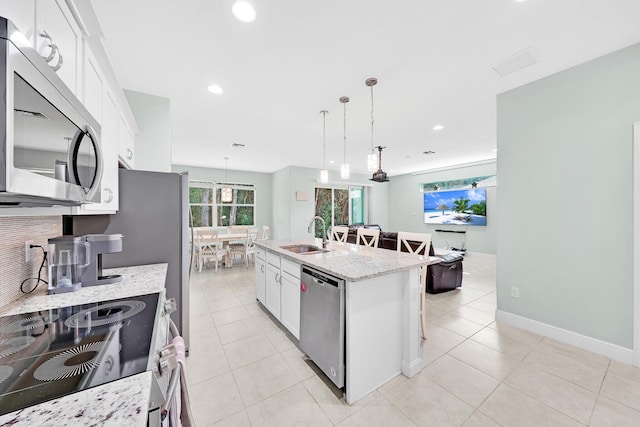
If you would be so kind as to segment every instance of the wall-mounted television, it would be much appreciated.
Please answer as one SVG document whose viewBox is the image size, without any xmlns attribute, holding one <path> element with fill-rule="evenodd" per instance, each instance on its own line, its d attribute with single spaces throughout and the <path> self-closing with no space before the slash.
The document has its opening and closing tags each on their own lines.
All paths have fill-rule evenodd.
<svg viewBox="0 0 640 427">
<path fill-rule="evenodd" d="M 486 188 L 476 188 L 474 189 L 435 191 L 424 193 L 424 221 L 428 224 L 439 224 L 462 225 L 483 226 L 487 226 L 486 201 Z"/>
</svg>

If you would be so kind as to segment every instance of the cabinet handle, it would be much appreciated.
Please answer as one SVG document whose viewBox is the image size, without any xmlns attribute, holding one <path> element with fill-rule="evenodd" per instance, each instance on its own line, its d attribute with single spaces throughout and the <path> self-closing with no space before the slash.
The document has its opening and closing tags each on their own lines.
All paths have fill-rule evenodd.
<svg viewBox="0 0 640 427">
<path fill-rule="evenodd" d="M 106 199 L 104 203 L 108 203 L 107 204 L 112 202 L 114 197 L 113 198 L 114 194 L 113 192 L 110 188 L 107 187 L 103 190 L 108 194 L 107 201 Z"/>
<path fill-rule="evenodd" d="M 59 60 L 57 64 L 51 68 L 53 68 L 53 71 L 58 71 L 61 67 L 63 64 L 63 57 L 56 45 L 56 50 L 58 53 Z"/>
<path fill-rule="evenodd" d="M 261 273 L 264 273 L 265 269 L 265 266 L 263 265 L 261 265 Z"/>
<path fill-rule="evenodd" d="M 43 56 L 43 57 L 48 64 L 55 56 L 57 50 L 58 50 L 57 46 L 53 43 L 51 36 L 44 30 L 43 29 L 40 33 L 41 37 L 48 40 L 48 47 L 52 49 L 51 50 L 48 56 Z"/>
<path fill-rule="evenodd" d="M 127 149 L 127 157 L 130 161 L 133 157 L 133 153 L 131 149 Z"/>
<path fill-rule="evenodd" d="M 278 283 L 280 283 L 279 274 L 280 273 L 276 273 L 275 276 L 275 281 Z"/>
</svg>

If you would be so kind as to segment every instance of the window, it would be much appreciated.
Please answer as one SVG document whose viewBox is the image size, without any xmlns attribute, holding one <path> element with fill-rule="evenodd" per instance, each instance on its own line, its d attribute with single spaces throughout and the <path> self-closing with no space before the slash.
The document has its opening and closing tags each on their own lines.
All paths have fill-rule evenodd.
<svg viewBox="0 0 640 427">
<path fill-rule="evenodd" d="M 211 182 L 195 181 L 191 181 L 189 191 L 189 199 L 193 220 L 193 227 L 209 226 L 214 227 L 218 226 L 241 225 L 255 225 L 255 189 L 253 185 L 237 184 L 218 184 Z M 232 187 L 232 200 L 229 202 L 222 202 L 221 197 L 221 189 L 224 187 Z"/>
<path fill-rule="evenodd" d="M 367 192 L 365 187 L 355 186 L 350 186 L 346 188 L 315 188 L 315 215 L 320 216 L 324 219 L 328 230 L 333 225 L 343 225 L 363 223 L 368 222 L 365 197 Z M 316 226 L 315 237 L 322 237 L 322 231 L 316 222 Z"/>
</svg>

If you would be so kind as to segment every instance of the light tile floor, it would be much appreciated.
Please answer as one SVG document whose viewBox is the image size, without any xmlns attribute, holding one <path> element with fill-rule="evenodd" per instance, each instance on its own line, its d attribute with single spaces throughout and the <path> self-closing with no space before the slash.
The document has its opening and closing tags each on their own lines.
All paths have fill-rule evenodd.
<svg viewBox="0 0 640 427">
<path fill-rule="evenodd" d="M 232 269 L 204 270 L 191 277 L 191 341 L 187 369 L 192 408 L 198 426 L 466 426 L 640 426 L 640 369 L 528 332 L 495 322 L 496 292 L 495 256 L 469 254 L 465 257 L 462 289 L 428 296 L 428 338 L 423 349 L 427 366 L 414 378 L 397 377 L 353 406 L 348 406 L 314 369 L 285 332 L 278 327 L 255 300 L 253 267 L 246 269 L 237 263 Z"/>
</svg>

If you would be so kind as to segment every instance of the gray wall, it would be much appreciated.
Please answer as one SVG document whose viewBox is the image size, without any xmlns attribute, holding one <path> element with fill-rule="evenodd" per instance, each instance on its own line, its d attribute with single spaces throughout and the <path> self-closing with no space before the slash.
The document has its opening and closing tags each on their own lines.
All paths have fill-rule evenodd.
<svg viewBox="0 0 640 427">
<path fill-rule="evenodd" d="M 135 169 L 142 170 L 165 172 L 171 172 L 171 113 L 170 100 L 167 98 L 126 90 L 124 92 L 139 129 L 139 133 L 135 135 Z"/>
<path fill-rule="evenodd" d="M 497 194 L 496 187 L 487 187 L 487 226 L 474 226 L 466 227 L 467 234 L 434 232 L 438 229 L 465 230 L 465 226 L 452 226 L 425 224 L 423 212 L 423 195 L 420 191 L 420 184 L 496 174 L 496 163 L 489 163 L 480 165 L 452 168 L 445 170 L 415 175 L 410 174 L 392 177 L 389 183 L 389 230 L 430 233 L 435 247 L 446 247 L 448 242 L 449 246 L 459 247 L 462 239 L 466 239 L 466 247 L 468 251 L 492 254 L 496 254 L 496 244 L 498 224 L 497 211 Z"/>
<path fill-rule="evenodd" d="M 261 228 L 264 225 L 272 226 L 273 221 L 272 216 L 272 174 L 231 170 L 216 169 L 191 166 L 176 165 L 172 165 L 172 172 L 189 172 L 189 179 L 194 180 L 251 184 L 255 186 L 255 205 L 256 225 Z"/>
<path fill-rule="evenodd" d="M 499 204 L 497 309 L 627 348 L 633 347 L 632 136 L 633 123 L 640 118 L 640 43 L 500 95 L 497 99 Z M 520 295 L 518 299 L 510 297 L 511 287 L 518 287 Z"/>
<path fill-rule="evenodd" d="M 308 225 L 315 212 L 314 196 L 320 173 L 319 169 L 290 166 L 273 173 L 273 197 L 274 239 L 287 239 L 306 238 L 311 236 L 307 231 Z M 329 171 L 329 181 L 338 184 L 347 183 L 372 185 L 370 195 L 372 204 L 370 222 L 380 224 L 384 230 L 388 224 L 388 184 L 376 183 L 369 181 L 369 175 L 357 174 L 352 174 L 349 180 L 340 180 L 339 171 Z M 308 193 L 308 201 L 296 201 L 296 192 Z"/>
</svg>

